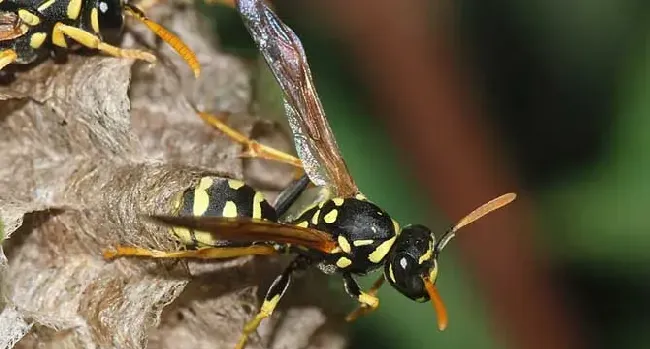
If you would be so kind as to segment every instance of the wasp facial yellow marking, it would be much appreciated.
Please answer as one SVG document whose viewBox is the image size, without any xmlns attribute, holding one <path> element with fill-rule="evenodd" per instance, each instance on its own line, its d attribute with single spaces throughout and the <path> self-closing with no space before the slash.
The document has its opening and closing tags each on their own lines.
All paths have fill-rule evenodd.
<svg viewBox="0 0 650 349">
<path fill-rule="evenodd" d="M 311 223 L 315 225 L 318 224 L 319 214 L 320 216 L 320 210 L 317 210 L 312 217 L 311 222 Z"/>
<path fill-rule="evenodd" d="M 308 227 L 309 224 L 308 221 L 303 221 L 301 222 L 296 224 L 297 226 L 305 228 Z"/>
<path fill-rule="evenodd" d="M 230 179 L 229 181 L 228 179 L 228 184 L 231 189 L 236 190 L 244 186 L 245 184 L 244 182 L 236 180 Z"/>
<path fill-rule="evenodd" d="M 418 263 L 421 264 L 426 261 L 430 260 L 433 254 L 433 246 L 432 242 L 429 242 L 429 246 L 427 251 L 422 255 L 419 258 L 419 259 Z"/>
<path fill-rule="evenodd" d="M 360 193 L 357 193 L 355 196 L 356 199 L 362 201 L 366 201 L 367 199 L 367 198 L 364 194 Z"/>
<path fill-rule="evenodd" d="M 344 199 L 342 198 L 334 198 L 332 199 L 333 203 L 337 206 L 339 206 L 343 205 L 344 201 Z"/>
<path fill-rule="evenodd" d="M 195 216 L 202 216 L 207 210 L 209 206 L 210 200 L 207 190 L 211 187 L 213 183 L 213 179 L 209 177 L 204 177 L 200 179 L 200 180 L 194 191 L 194 199 L 192 213 Z"/>
<path fill-rule="evenodd" d="M 18 10 L 18 14 L 21 20 L 27 24 L 31 26 L 35 26 L 39 24 L 41 19 L 37 16 L 26 10 L 22 9 Z"/>
<path fill-rule="evenodd" d="M 38 6 L 37 10 L 40 12 L 42 12 L 48 8 L 56 2 L 56 0 L 48 0 L 42 3 L 42 4 Z M 1 0 L 0 2 L 2 2 Z"/>
<path fill-rule="evenodd" d="M 337 239 L 338 244 L 341 248 L 343 252 L 348 253 L 352 252 L 351 251 L 351 247 L 348 241 L 343 235 L 339 235 Z"/>
<path fill-rule="evenodd" d="M 30 46 L 35 49 L 38 49 L 44 42 L 47 37 L 47 34 L 43 32 L 37 32 L 32 35 L 30 39 Z"/>
<path fill-rule="evenodd" d="M 353 241 L 353 245 L 357 247 L 362 246 L 370 245 L 375 241 L 371 239 L 365 239 L 363 240 L 355 240 Z"/>
<path fill-rule="evenodd" d="M 351 265 L 352 263 L 352 262 L 349 258 L 345 257 L 341 257 L 337 260 L 336 265 L 337 267 L 341 268 L 345 268 Z"/>
<path fill-rule="evenodd" d="M 223 211 L 222 213 L 223 217 L 232 218 L 237 217 L 237 208 L 236 204 L 232 201 L 227 201 L 224 206 Z"/>
<path fill-rule="evenodd" d="M 322 209 L 325 203 L 326 202 L 321 202 L 318 204 L 318 208 L 321 209 Z"/>
<path fill-rule="evenodd" d="M 95 33 L 99 33 L 100 32 L 98 16 L 98 10 L 97 8 L 93 8 L 91 11 L 91 25 Z"/>
<path fill-rule="evenodd" d="M 254 194 L 253 201 L 253 209 L 252 218 L 259 219 L 262 217 L 262 211 L 261 204 L 264 200 L 264 196 L 261 192 L 257 192 Z"/>
<path fill-rule="evenodd" d="M 325 223 L 329 223 L 330 224 L 335 222 L 337 218 L 338 214 L 338 212 L 336 209 L 332 209 L 331 211 L 324 216 L 324 219 Z"/>
<path fill-rule="evenodd" d="M 389 264 L 389 277 L 392 282 L 396 282 L 395 276 L 393 270 L 392 264 L 393 263 Z"/>
<path fill-rule="evenodd" d="M 433 265 L 435 266 L 430 270 L 429 277 L 430 280 L 435 283 L 436 279 L 437 281 L 438 270 L 437 265 Z"/>
<path fill-rule="evenodd" d="M 83 0 L 70 0 L 67 7 L 67 17 L 72 20 L 76 20 L 78 17 L 82 6 Z"/>
<path fill-rule="evenodd" d="M 392 238 L 384 242 L 377 247 L 372 253 L 368 255 L 368 259 L 372 262 L 374 263 L 378 263 L 387 255 L 390 250 L 396 239 L 396 236 L 393 236 Z"/>
</svg>

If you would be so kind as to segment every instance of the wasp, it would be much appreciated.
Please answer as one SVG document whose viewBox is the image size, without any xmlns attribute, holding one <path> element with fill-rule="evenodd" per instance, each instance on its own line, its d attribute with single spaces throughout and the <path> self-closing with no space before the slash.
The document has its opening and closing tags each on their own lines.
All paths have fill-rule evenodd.
<svg viewBox="0 0 650 349">
<path fill-rule="evenodd" d="M 285 108 L 299 159 L 251 140 L 229 127 L 217 117 L 206 114 L 200 114 L 205 121 L 246 147 L 245 155 L 284 162 L 302 168 L 305 175 L 287 188 L 272 205 L 257 191 L 240 181 L 210 177 L 202 178 L 197 185 L 178 195 L 174 202 L 172 214 L 147 216 L 154 222 L 169 226 L 172 233 L 191 249 L 174 252 L 160 251 L 128 246 L 117 246 L 104 252 L 105 257 L 140 256 L 159 258 L 225 258 L 248 255 L 292 254 L 293 259 L 286 268 L 272 283 L 256 316 L 245 325 L 236 349 L 244 348 L 249 335 L 255 331 L 262 320 L 271 315 L 287 289 L 295 272 L 310 267 L 316 267 L 325 273 L 341 275 L 346 292 L 359 303 L 359 307 L 345 318 L 349 321 L 374 310 L 379 306 L 378 290 L 386 281 L 403 295 L 418 302 L 431 302 L 438 316 L 438 327 L 442 331 L 448 324 L 447 312 L 435 285 L 439 274 L 438 257 L 459 229 L 512 202 L 517 194 L 508 193 L 494 199 L 476 209 L 438 237 L 426 226 L 417 224 L 402 226 L 384 210 L 361 193 L 349 171 L 339 149 L 314 86 L 304 50 L 297 35 L 278 18 L 262 0 L 238 0 L 236 8 L 284 93 Z M 363 291 L 354 278 L 382 269 L 383 273 L 370 289 Z"/>
<path fill-rule="evenodd" d="M 186 61 L 197 78 L 200 73 L 200 65 L 193 51 L 178 37 L 148 18 L 142 10 L 124 0 L 0 0 L 0 70 L 10 64 L 29 64 L 53 49 L 67 49 L 71 43 L 94 49 L 111 56 L 136 59 L 154 63 L 157 58 L 152 54 L 142 50 L 120 48 L 105 42 L 105 38 L 115 38 L 123 29 L 125 15 L 135 18 L 141 22 L 168 44 Z"/>
</svg>

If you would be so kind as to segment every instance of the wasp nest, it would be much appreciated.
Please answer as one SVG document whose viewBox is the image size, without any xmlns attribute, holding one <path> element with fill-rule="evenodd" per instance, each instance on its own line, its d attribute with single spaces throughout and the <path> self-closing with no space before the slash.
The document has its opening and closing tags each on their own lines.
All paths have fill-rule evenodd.
<svg viewBox="0 0 650 349">
<path fill-rule="evenodd" d="M 251 103 L 251 72 L 238 58 L 226 55 L 214 47 L 215 40 L 191 6 L 180 9 L 160 5 L 149 14 L 175 32 L 195 50 L 203 66 L 202 78 L 196 81 L 190 71 L 172 51 L 134 24 L 124 44 L 158 46 L 159 63 L 153 66 L 122 59 L 71 54 L 62 65 L 49 60 L 16 73 L 15 79 L 0 86 L 0 219 L 5 240 L 0 248 L 0 348 L 229 348 L 235 345 L 244 323 L 254 315 L 266 288 L 287 262 L 279 258 L 248 258 L 207 262 L 136 259 L 103 260 L 100 250 L 120 243 L 167 250 L 180 248 L 165 229 L 142 221 L 139 214 L 167 212 L 172 195 L 195 184 L 198 178 L 207 174 L 243 178 L 271 195 L 290 182 L 293 170 L 283 165 L 239 158 L 242 148 L 206 125 L 197 117 L 193 105 L 207 111 L 232 112 L 228 122 L 246 134 L 253 135 L 280 149 L 291 150 L 290 140 L 276 127 L 248 114 Z M 322 275 L 308 273 L 291 288 L 273 318 L 264 322 L 249 344 L 249 348 L 340 348 L 345 345 L 340 324 L 344 309 L 331 305 Z"/>
</svg>

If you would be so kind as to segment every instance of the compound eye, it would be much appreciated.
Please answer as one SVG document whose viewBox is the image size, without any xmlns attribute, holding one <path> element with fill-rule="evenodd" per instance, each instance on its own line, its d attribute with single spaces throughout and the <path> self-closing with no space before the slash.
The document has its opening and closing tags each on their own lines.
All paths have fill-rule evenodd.
<svg viewBox="0 0 650 349">
<path fill-rule="evenodd" d="M 119 35 L 123 28 L 124 21 L 123 8 L 121 0 L 100 0 L 97 2 L 98 18 L 100 31 L 102 35 L 114 39 Z"/>
</svg>

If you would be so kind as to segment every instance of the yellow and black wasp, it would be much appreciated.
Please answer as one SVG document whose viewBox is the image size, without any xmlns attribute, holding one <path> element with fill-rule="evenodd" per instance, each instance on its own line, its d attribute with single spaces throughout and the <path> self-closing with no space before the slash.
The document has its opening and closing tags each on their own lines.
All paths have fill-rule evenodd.
<svg viewBox="0 0 650 349">
<path fill-rule="evenodd" d="M 10 64 L 29 64 L 54 49 L 67 49 L 71 42 L 88 48 L 95 49 L 111 56 L 137 59 L 153 63 L 157 58 L 149 52 L 135 49 L 123 49 L 105 42 L 105 38 L 114 38 L 123 30 L 125 14 L 138 19 L 174 49 L 187 63 L 198 78 L 200 71 L 200 65 L 194 53 L 178 37 L 151 20 L 137 7 L 123 0 L 0 0 L 0 70 Z"/>
<path fill-rule="evenodd" d="M 366 198 L 359 190 L 342 157 L 314 87 L 304 51 L 299 38 L 260 0 L 237 0 L 236 8 L 284 92 L 285 108 L 294 137 L 294 142 L 300 159 L 252 141 L 227 126 L 218 119 L 207 114 L 200 114 L 206 121 L 246 147 L 248 156 L 277 160 L 302 167 L 306 174 L 283 192 L 272 207 L 259 192 L 240 181 L 211 177 L 202 178 L 196 186 L 179 195 L 175 203 L 172 216 L 149 216 L 153 221 L 170 226 L 173 234 L 192 249 L 174 252 L 157 251 L 121 245 L 105 252 L 105 257 L 130 256 L 145 256 L 159 258 L 225 258 L 246 255 L 295 254 L 294 259 L 269 287 L 258 314 L 246 324 L 236 348 L 243 348 L 249 335 L 254 332 L 262 320 L 271 315 L 290 283 L 294 272 L 314 265 L 327 274 L 341 274 L 347 293 L 360 303 L 360 307 L 347 316 L 349 321 L 377 308 L 379 303 L 376 293 L 385 280 L 405 296 L 419 302 L 431 301 L 436 310 L 440 329 L 447 327 L 447 313 L 435 286 L 438 275 L 438 256 L 460 228 L 513 201 L 516 197 L 514 193 L 505 194 L 483 205 L 462 219 L 439 238 L 427 227 L 420 225 L 409 225 L 402 228 L 387 212 Z M 363 291 L 355 280 L 355 275 L 363 275 L 382 268 L 385 272 L 368 291 Z M 307 205 L 296 202 L 310 190 L 315 194 Z M 306 189 L 310 181 L 316 188 Z"/>
</svg>

